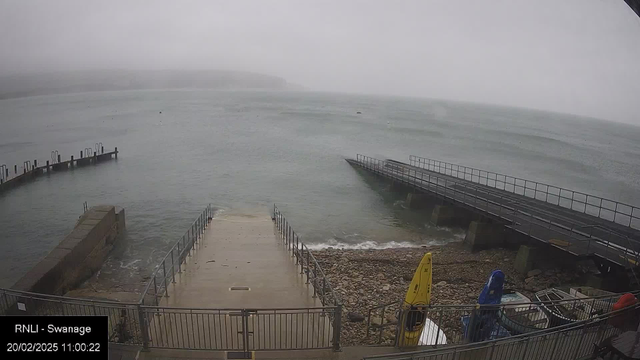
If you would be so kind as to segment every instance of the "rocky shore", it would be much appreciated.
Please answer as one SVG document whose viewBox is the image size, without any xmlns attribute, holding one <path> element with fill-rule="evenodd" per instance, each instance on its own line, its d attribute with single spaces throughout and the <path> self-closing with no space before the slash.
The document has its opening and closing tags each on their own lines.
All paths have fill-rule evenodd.
<svg viewBox="0 0 640 360">
<path fill-rule="evenodd" d="M 499 269 L 505 273 L 506 279 L 505 288 L 516 290 L 533 299 L 533 292 L 550 287 L 566 286 L 573 283 L 589 270 L 586 266 L 575 264 L 560 267 L 552 266 L 542 269 L 534 269 L 524 276 L 517 273 L 513 265 L 517 251 L 499 248 L 472 253 L 458 242 L 442 246 L 427 248 L 412 248 L 373 250 L 352 250 L 330 249 L 319 251 L 314 251 L 314 255 L 324 270 L 336 292 L 343 302 L 343 328 L 341 336 L 343 345 L 355 345 L 385 343 L 393 343 L 393 326 L 384 327 L 381 331 L 374 331 L 367 337 L 367 316 L 369 309 L 380 305 L 399 301 L 403 299 L 416 267 L 425 253 L 430 251 L 433 255 L 433 275 L 432 304 L 450 305 L 459 304 L 475 304 L 479 294 L 491 271 Z M 454 341 L 461 336 L 460 315 L 454 314 L 441 325 L 448 338 Z M 394 313 L 397 306 L 390 306 L 381 317 L 381 309 L 377 309 L 378 316 L 372 316 L 373 323 L 377 325 L 381 322 L 392 325 L 396 320 Z"/>
</svg>

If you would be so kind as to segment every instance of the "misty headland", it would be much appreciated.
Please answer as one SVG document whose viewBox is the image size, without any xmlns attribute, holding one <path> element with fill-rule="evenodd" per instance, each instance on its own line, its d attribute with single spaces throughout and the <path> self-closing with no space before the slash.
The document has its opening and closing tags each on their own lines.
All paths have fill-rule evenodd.
<svg viewBox="0 0 640 360">
<path fill-rule="evenodd" d="M 258 89 L 263 90 L 304 90 L 302 86 L 290 83 L 281 77 L 249 72 L 217 70 L 106 70 L 88 71 L 61 72 L 17 75 L 0 77 L 0 99 L 4 99 L 34 96 L 99 91 L 140 90 L 165 89 L 203 89 L 226 90 Z"/>
</svg>

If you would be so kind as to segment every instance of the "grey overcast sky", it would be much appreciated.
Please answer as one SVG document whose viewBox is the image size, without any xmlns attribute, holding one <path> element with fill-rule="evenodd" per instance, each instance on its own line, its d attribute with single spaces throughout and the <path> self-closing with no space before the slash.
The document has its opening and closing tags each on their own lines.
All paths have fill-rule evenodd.
<svg viewBox="0 0 640 360">
<path fill-rule="evenodd" d="M 640 125 L 640 20 L 622 0 L 383 0 L 291 1 L 139 0 L 0 0 L 0 75 L 39 71 L 108 68 L 146 69 L 216 69 L 243 70 L 276 75 L 314 90 L 417 96 L 519 106 L 585 115 Z"/>
</svg>

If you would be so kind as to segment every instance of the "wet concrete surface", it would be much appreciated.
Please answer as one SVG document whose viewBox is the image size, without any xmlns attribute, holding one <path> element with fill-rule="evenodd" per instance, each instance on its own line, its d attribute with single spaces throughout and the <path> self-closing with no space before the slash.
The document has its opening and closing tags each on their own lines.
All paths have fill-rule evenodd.
<svg viewBox="0 0 640 360">
<path fill-rule="evenodd" d="M 176 283 L 168 285 L 169 296 L 162 299 L 160 306 L 200 308 L 280 308 L 317 307 L 322 306 L 319 300 L 312 298 L 313 289 L 311 285 L 307 285 L 293 259 L 275 233 L 274 225 L 266 209 L 261 213 L 225 214 L 218 218 L 214 218 L 205 233 L 204 240 L 199 243 L 196 250 L 183 267 L 183 271 L 176 275 Z"/>
<path fill-rule="evenodd" d="M 161 308 L 154 309 L 148 325 L 150 346 L 157 348 L 236 351 L 294 349 L 330 349 L 333 345 L 333 332 L 334 308 L 323 308 L 319 299 L 313 297 L 313 288 L 300 273 L 300 269 L 277 234 L 271 218 L 266 209 L 261 212 L 247 212 L 223 215 L 212 219 L 203 237 L 176 277 L 176 281 L 168 284 L 168 296 L 162 297 L 160 303 Z"/>
</svg>

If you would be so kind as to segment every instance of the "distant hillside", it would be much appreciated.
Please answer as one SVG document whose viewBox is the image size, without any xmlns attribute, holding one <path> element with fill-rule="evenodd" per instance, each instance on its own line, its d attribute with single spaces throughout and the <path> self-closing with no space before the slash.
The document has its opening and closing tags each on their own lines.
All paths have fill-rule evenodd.
<svg viewBox="0 0 640 360">
<path fill-rule="evenodd" d="M 184 88 L 207 89 L 261 89 L 284 90 L 300 90 L 301 86 L 290 84 L 283 78 L 255 73 L 224 71 L 189 71 L 169 70 L 147 71 L 121 70 L 105 70 L 103 71 L 91 71 L 48 73 L 0 77 L 0 99 L 42 95 L 97 91 L 148 89 L 175 89 Z"/>
</svg>

